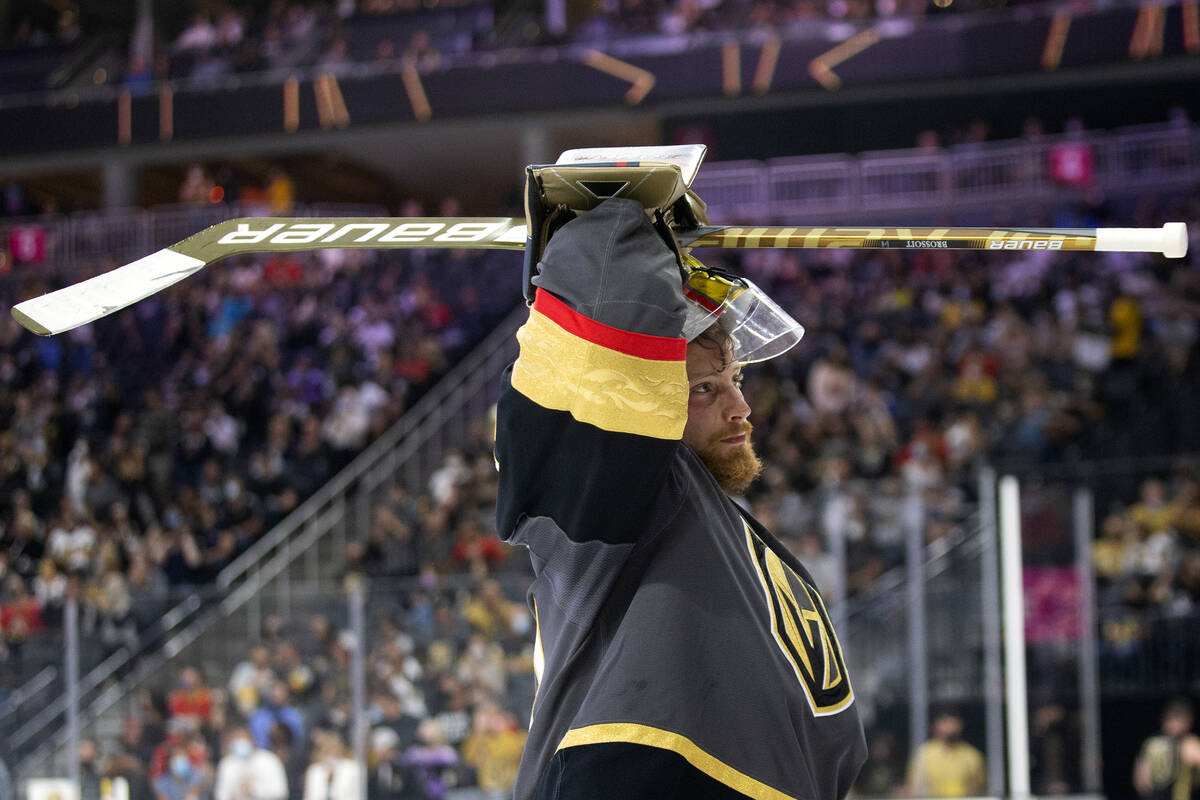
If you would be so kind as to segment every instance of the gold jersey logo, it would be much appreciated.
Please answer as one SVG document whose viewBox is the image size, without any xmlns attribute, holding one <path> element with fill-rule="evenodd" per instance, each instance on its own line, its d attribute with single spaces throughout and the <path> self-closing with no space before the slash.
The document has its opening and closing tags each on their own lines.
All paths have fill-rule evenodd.
<svg viewBox="0 0 1200 800">
<path fill-rule="evenodd" d="M 789 567 L 753 534 L 748 524 L 743 521 L 747 545 L 761 583 L 770 617 L 772 635 L 803 688 L 815 716 L 824 716 L 841 712 L 853 702 L 854 696 L 840 646 L 826 610 L 818 592 Z"/>
</svg>

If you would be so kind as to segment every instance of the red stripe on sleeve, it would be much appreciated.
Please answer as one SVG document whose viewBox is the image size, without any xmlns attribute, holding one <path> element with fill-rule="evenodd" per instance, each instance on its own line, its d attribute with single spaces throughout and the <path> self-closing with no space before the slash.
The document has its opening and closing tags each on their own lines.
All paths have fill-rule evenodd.
<svg viewBox="0 0 1200 800">
<path fill-rule="evenodd" d="M 569 333 L 594 344 L 629 355 L 650 360 L 673 361 L 682 361 L 686 359 L 686 340 L 682 338 L 664 337 L 626 331 L 593 320 L 579 313 L 551 293 L 537 288 L 533 309 L 545 316 Z"/>
</svg>

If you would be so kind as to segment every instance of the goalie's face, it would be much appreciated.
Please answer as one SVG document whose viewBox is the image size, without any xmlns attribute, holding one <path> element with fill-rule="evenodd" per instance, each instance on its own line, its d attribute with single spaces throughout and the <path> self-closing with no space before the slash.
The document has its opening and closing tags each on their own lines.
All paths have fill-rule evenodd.
<svg viewBox="0 0 1200 800">
<path fill-rule="evenodd" d="M 688 417 L 682 440 L 697 453 L 726 492 L 736 494 L 745 490 L 763 468 L 752 448 L 751 437 L 752 428 L 748 420 L 751 410 L 741 392 L 742 376 L 741 366 L 733 361 L 730 347 L 702 338 L 687 344 L 687 370 L 689 382 Z"/>
</svg>

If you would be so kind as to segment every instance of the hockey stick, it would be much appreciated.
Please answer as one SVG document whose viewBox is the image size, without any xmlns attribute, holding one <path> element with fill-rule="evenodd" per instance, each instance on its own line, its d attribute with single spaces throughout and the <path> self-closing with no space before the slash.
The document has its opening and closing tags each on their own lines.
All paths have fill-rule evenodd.
<svg viewBox="0 0 1200 800">
<path fill-rule="evenodd" d="M 41 336 L 57 334 L 99 319 L 160 291 L 223 258 L 244 253 L 306 251 L 328 248 L 386 249 L 399 248 L 473 248 L 523 250 L 526 243 L 525 220 L 517 218 L 238 218 L 219 223 L 150 255 L 100 275 L 16 305 L 11 311 L 20 324 Z M 1178 221 L 1156 228 L 1040 229 L 787 227 L 776 226 L 746 227 L 707 226 L 676 232 L 680 245 L 688 247 L 751 248 L 865 248 L 1155 252 L 1171 257 L 1184 257 L 1187 247 L 1187 225 Z"/>
</svg>

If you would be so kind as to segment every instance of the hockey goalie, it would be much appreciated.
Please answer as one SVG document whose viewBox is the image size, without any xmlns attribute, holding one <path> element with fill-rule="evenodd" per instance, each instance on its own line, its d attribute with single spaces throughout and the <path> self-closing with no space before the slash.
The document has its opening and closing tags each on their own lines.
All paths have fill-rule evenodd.
<svg viewBox="0 0 1200 800">
<path fill-rule="evenodd" d="M 750 407 L 741 392 L 742 366 L 777 356 L 799 342 L 803 328 L 748 281 L 706 267 L 677 248 L 664 213 L 633 197 L 607 198 L 582 214 L 561 205 L 528 212 L 534 261 L 527 264 L 532 306 L 519 335 L 520 355 L 503 377 L 495 447 L 500 473 L 498 521 L 501 538 L 528 549 L 536 575 L 528 596 L 537 624 L 535 664 L 538 682 L 529 737 L 515 787 L 516 800 L 650 800 L 728 798 L 831 800 L 845 796 L 866 756 L 864 736 L 843 654 L 817 586 L 803 566 L 769 531 L 729 498 L 748 486 L 762 467 L 751 445 Z M 548 206 L 535 181 L 529 202 Z M 673 198 L 674 213 L 688 212 Z"/>
</svg>

